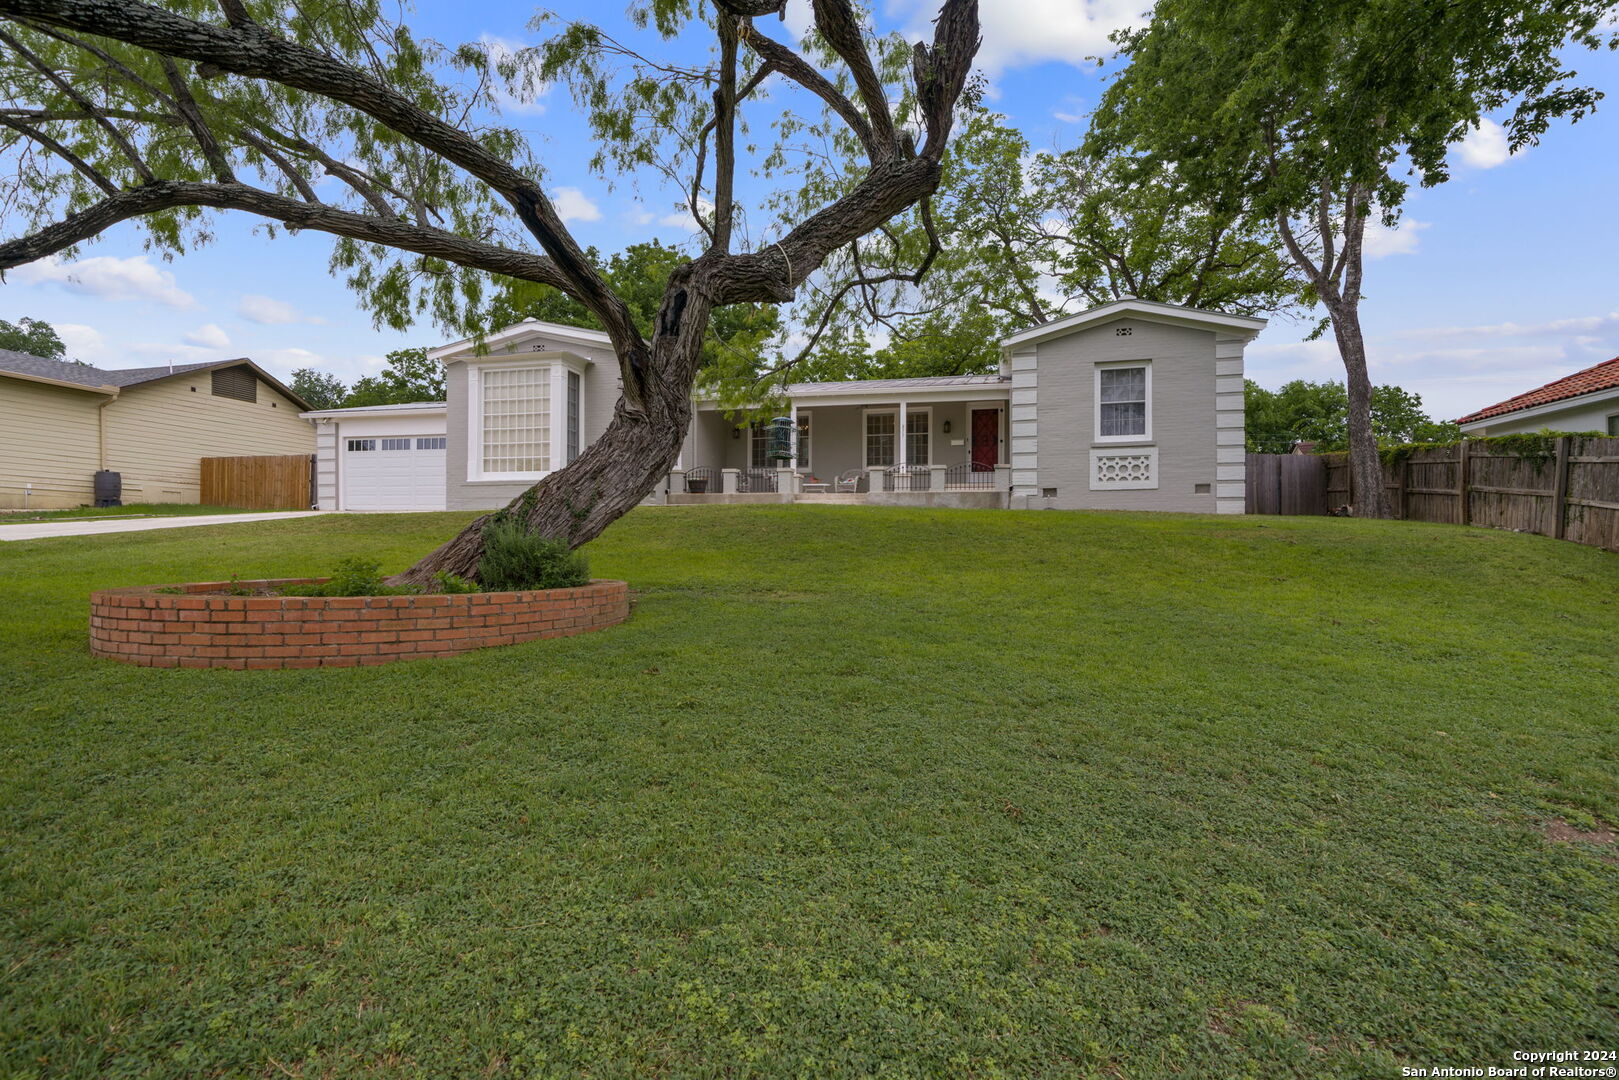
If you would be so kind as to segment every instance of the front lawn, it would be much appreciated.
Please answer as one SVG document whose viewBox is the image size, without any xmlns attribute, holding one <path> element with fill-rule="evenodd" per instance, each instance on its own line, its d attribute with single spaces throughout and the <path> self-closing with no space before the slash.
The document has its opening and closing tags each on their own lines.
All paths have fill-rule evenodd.
<svg viewBox="0 0 1619 1080">
<path fill-rule="evenodd" d="M 1533 536 L 1396 522 L 792 507 L 641 509 L 590 547 L 594 570 L 640 591 L 631 622 L 602 633 L 381 668 L 271 672 L 149 670 L 87 657 L 86 593 L 95 586 L 306 575 L 363 553 L 397 570 L 455 529 L 465 515 L 347 516 L 17 543 L 0 551 L 0 1077 L 786 1076 L 1385 1077 L 1404 1066 L 1511 1066 L 1513 1050 L 1619 1049 L 1619 873 L 1614 847 L 1547 839 L 1548 822 L 1589 830 L 1619 821 L 1619 556 Z"/>
</svg>

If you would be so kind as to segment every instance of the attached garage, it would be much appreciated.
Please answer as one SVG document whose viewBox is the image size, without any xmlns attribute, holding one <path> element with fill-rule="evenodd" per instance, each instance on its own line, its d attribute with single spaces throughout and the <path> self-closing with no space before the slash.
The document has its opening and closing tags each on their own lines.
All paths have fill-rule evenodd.
<svg viewBox="0 0 1619 1080">
<path fill-rule="evenodd" d="M 394 512 L 444 510 L 446 506 L 446 410 L 442 402 L 315 411 L 303 415 L 316 424 L 319 508 L 358 512 Z"/>
</svg>

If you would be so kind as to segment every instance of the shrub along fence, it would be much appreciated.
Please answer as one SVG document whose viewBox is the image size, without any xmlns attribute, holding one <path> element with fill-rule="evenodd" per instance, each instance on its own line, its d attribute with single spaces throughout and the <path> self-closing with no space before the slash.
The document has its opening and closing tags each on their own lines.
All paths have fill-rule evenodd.
<svg viewBox="0 0 1619 1080">
<path fill-rule="evenodd" d="M 1400 519 L 1500 528 L 1533 533 L 1619 551 L 1619 437 L 1511 435 L 1446 445 L 1401 447 L 1384 452 L 1384 482 L 1393 516 Z M 1262 493 L 1250 493 L 1250 513 L 1325 513 L 1356 502 L 1346 453 L 1299 457 L 1317 462 L 1320 476 L 1297 481 L 1298 493 L 1275 500 L 1296 510 L 1272 510 Z M 1304 491 L 1318 487 L 1324 497 L 1311 509 Z"/>
</svg>

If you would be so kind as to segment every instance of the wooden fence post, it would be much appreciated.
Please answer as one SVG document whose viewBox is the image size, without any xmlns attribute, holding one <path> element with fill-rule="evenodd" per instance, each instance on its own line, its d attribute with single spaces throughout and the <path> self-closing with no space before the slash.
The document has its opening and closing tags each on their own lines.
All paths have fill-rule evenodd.
<svg viewBox="0 0 1619 1080">
<path fill-rule="evenodd" d="M 1470 508 L 1468 466 L 1468 455 L 1469 449 L 1467 440 L 1463 438 L 1458 445 L 1457 484 L 1459 502 L 1458 523 L 1465 526 L 1470 524 Z"/>
<path fill-rule="evenodd" d="M 1408 457 L 1400 457 L 1397 468 L 1395 517 L 1402 520 L 1407 518 L 1407 508 L 1408 502 L 1407 491 L 1409 484 L 1409 473 L 1410 461 Z"/>
<path fill-rule="evenodd" d="M 1552 536 L 1557 539 L 1563 539 L 1565 535 L 1568 485 L 1570 465 L 1570 436 L 1559 436 L 1556 443 L 1556 456 L 1553 501 L 1554 519 Z"/>
</svg>

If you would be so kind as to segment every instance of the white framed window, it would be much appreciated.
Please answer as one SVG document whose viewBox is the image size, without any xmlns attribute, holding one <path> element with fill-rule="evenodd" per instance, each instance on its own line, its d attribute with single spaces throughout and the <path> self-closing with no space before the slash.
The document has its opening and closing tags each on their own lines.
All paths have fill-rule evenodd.
<svg viewBox="0 0 1619 1080">
<path fill-rule="evenodd" d="M 447 437 L 426 437 L 422 438 L 417 438 L 415 446 L 416 450 L 441 450 L 446 449 L 447 443 Z"/>
<path fill-rule="evenodd" d="M 1151 364 L 1147 360 L 1097 365 L 1095 379 L 1095 443 L 1151 441 Z"/>
<path fill-rule="evenodd" d="M 755 423 L 750 426 L 749 438 L 750 444 L 749 462 L 752 468 L 760 469 L 772 467 L 772 463 L 768 459 L 769 425 L 765 423 Z"/>
<path fill-rule="evenodd" d="M 551 365 L 519 367 L 489 367 L 480 371 L 479 414 L 479 474 L 482 479 L 527 479 L 550 470 L 553 423 L 551 392 Z"/>
<path fill-rule="evenodd" d="M 1607 432 L 1610 437 L 1619 437 L 1619 414 L 1615 414 L 1607 418 Z"/>
<path fill-rule="evenodd" d="M 931 410 L 911 408 L 907 411 L 906 432 L 906 464 L 917 465 L 931 465 Z"/>
<path fill-rule="evenodd" d="M 756 423 L 750 426 L 749 439 L 749 465 L 754 468 L 774 468 L 787 463 L 772 461 L 768 456 L 769 440 L 771 428 L 770 423 Z M 796 462 L 799 469 L 809 469 L 810 431 L 809 414 L 799 414 L 797 428 Z"/>
<path fill-rule="evenodd" d="M 869 467 L 875 466 L 886 467 L 896 463 L 896 452 L 897 411 L 867 411 L 865 415 L 865 464 Z"/>
<path fill-rule="evenodd" d="M 377 450 L 377 439 L 347 439 L 347 448 L 348 452 L 368 452 Z"/>
</svg>

